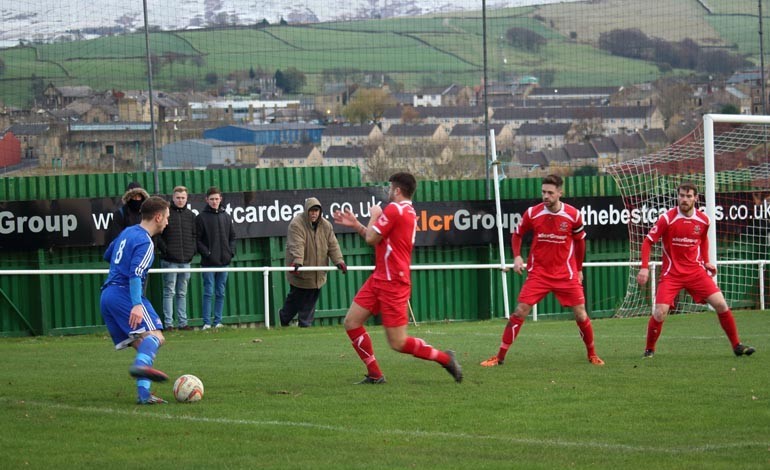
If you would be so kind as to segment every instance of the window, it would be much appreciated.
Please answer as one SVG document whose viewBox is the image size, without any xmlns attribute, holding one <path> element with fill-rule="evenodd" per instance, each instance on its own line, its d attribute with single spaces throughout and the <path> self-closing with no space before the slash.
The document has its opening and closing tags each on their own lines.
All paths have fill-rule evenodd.
<svg viewBox="0 0 770 470">
<path fill-rule="evenodd" d="M 115 146 L 113 145 L 106 145 L 105 148 L 105 153 L 108 155 L 114 155 L 115 153 Z"/>
</svg>

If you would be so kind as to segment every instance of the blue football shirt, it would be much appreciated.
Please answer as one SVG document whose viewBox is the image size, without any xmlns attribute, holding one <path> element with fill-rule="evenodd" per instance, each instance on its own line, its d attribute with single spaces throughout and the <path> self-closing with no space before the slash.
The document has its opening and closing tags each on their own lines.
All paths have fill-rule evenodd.
<svg viewBox="0 0 770 470">
<path fill-rule="evenodd" d="M 144 286 L 148 270 L 154 260 L 154 244 L 148 232 L 140 225 L 133 225 L 123 230 L 120 234 L 108 247 L 104 255 L 104 259 L 110 261 L 110 272 L 104 285 L 115 285 L 128 287 L 131 278 L 139 278 Z"/>
</svg>

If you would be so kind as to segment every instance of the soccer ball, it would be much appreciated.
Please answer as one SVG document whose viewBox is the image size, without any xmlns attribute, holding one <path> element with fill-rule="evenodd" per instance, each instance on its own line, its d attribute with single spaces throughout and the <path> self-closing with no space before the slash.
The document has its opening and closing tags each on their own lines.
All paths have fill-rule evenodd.
<svg viewBox="0 0 770 470">
<path fill-rule="evenodd" d="M 204 387 L 202 382 L 197 376 L 187 374 L 179 377 L 175 382 L 173 386 L 173 392 L 175 399 L 179 402 L 187 403 L 200 401 L 202 399 L 204 392 Z"/>
</svg>

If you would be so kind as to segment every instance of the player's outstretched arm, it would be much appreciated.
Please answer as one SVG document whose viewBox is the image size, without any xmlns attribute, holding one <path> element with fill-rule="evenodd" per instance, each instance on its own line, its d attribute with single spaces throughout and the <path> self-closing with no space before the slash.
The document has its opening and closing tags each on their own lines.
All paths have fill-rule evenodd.
<svg viewBox="0 0 770 470">
<path fill-rule="evenodd" d="M 349 209 L 345 209 L 345 211 L 335 210 L 333 214 L 333 219 L 335 223 L 345 226 L 352 227 L 357 227 L 359 224 L 358 220 L 354 214 Z"/>
</svg>

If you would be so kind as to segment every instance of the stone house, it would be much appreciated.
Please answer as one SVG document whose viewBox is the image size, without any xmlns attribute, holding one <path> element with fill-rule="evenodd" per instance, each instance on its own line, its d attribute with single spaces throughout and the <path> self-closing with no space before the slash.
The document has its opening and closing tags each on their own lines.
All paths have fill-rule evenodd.
<svg viewBox="0 0 770 470">
<path fill-rule="evenodd" d="M 378 126 L 371 124 L 369 125 L 330 125 L 325 127 L 322 131 L 320 148 L 322 152 L 326 152 L 331 146 L 361 146 L 381 141 L 383 137 L 383 133 Z"/>
<path fill-rule="evenodd" d="M 324 165 L 323 155 L 314 145 L 303 145 L 299 146 L 265 146 L 259 157 L 259 168 L 278 167 L 299 167 L 322 166 Z"/>
</svg>

